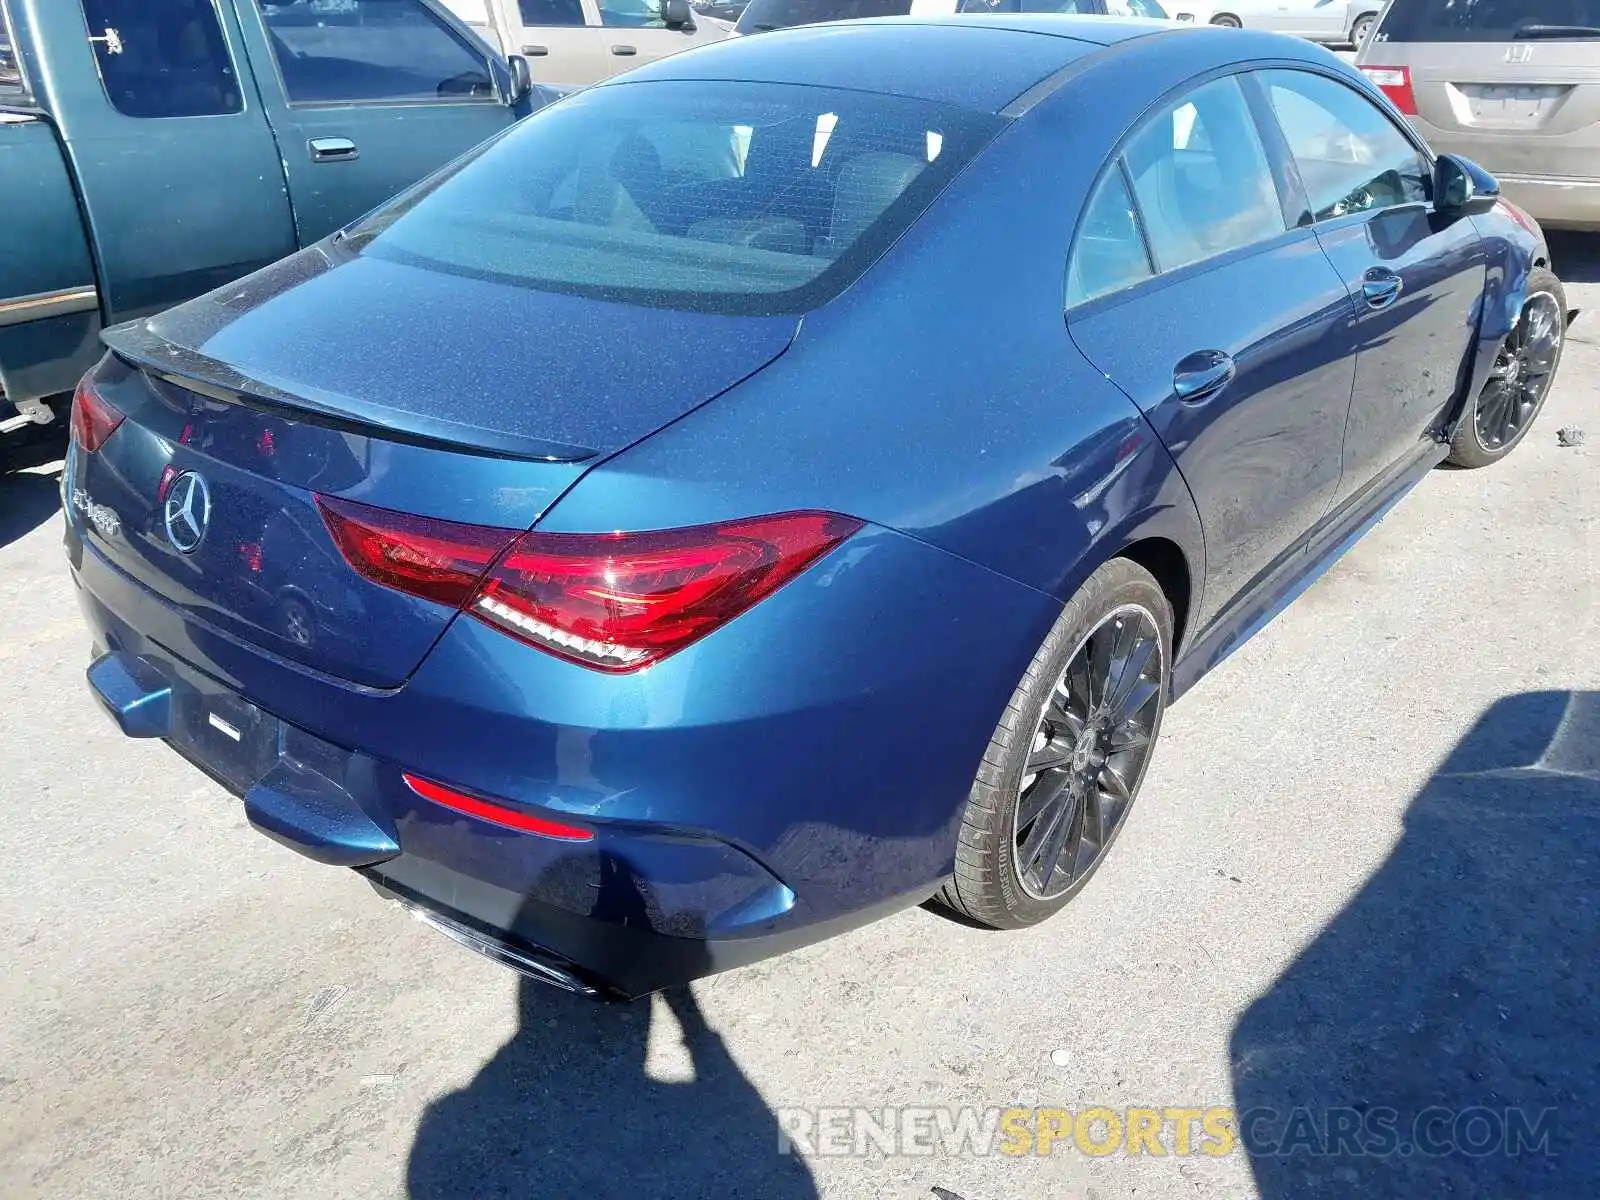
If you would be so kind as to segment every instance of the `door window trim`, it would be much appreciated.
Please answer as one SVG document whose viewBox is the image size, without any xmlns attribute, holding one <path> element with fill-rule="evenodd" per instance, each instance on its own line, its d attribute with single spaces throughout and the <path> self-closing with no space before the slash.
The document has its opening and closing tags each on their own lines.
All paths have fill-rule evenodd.
<svg viewBox="0 0 1600 1200">
<path fill-rule="evenodd" d="M 1348 78 L 1312 64 L 1288 64 L 1277 62 L 1252 63 L 1247 72 L 1251 77 L 1247 91 L 1259 105 L 1255 117 L 1270 156 L 1281 156 L 1283 169 L 1292 181 L 1300 206 L 1300 227 L 1310 229 L 1334 229 L 1360 223 L 1378 214 L 1420 207 L 1430 215 L 1436 212 L 1431 178 L 1437 156 L 1406 122 L 1396 122 L 1383 103 L 1377 103 L 1371 94 Z M 1297 72 L 1321 78 L 1344 88 L 1368 103 L 1413 150 L 1424 165 L 1428 198 L 1424 201 L 1413 201 L 1316 220 L 1292 150 L 1260 75 L 1269 71 Z"/>
<path fill-rule="evenodd" d="M 456 27 L 457 18 L 436 0 L 414 0 L 433 16 L 446 34 L 475 56 L 487 50 L 490 56 L 482 59 L 486 74 L 496 94 L 484 97 L 445 97 L 366 98 L 331 100 L 295 100 L 289 91 L 273 42 L 272 32 L 259 0 L 247 0 L 260 27 L 264 44 L 281 100 L 288 110 L 313 110 L 338 108 L 413 107 L 480 107 L 486 104 L 504 106 L 499 94 L 500 79 L 496 69 L 497 55 L 462 23 L 469 37 L 464 37 Z"/>
</svg>

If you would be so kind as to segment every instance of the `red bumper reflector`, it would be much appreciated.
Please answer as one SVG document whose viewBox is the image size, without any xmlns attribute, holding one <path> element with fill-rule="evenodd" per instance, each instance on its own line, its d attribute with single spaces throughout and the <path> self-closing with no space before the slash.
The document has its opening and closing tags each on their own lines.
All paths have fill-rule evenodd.
<svg viewBox="0 0 1600 1200">
<path fill-rule="evenodd" d="M 480 799 L 408 773 L 403 773 L 402 777 L 409 788 L 418 795 L 442 807 L 517 831 L 565 841 L 591 841 L 595 836 L 592 830 L 565 824 Z"/>
</svg>

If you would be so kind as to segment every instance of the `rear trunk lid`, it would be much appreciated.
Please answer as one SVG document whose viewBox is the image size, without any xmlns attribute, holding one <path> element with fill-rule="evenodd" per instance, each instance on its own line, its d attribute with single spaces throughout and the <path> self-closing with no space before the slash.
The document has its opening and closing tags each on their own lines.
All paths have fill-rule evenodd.
<svg viewBox="0 0 1600 1200">
<path fill-rule="evenodd" d="M 106 332 L 114 356 L 98 369 L 97 390 L 127 418 L 96 453 L 75 450 L 68 489 L 117 519 L 84 522 L 85 535 L 122 570 L 200 622 L 322 673 L 370 687 L 396 687 L 416 668 L 457 610 L 368 581 L 345 562 L 317 507 L 320 495 L 437 520 L 525 530 L 592 465 L 741 381 L 784 351 L 798 325 L 795 317 L 731 317 L 630 306 L 443 274 L 364 257 L 342 262 L 314 248 L 166 314 Z M 203 491 L 202 535 L 195 545 L 179 505 L 195 492 L 194 477 Z"/>
</svg>

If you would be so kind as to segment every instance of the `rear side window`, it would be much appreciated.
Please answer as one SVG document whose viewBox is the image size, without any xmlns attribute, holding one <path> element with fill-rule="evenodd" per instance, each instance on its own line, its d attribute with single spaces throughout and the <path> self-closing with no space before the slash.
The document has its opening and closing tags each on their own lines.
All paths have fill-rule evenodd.
<svg viewBox="0 0 1600 1200">
<path fill-rule="evenodd" d="M 288 99 L 296 104 L 378 101 L 496 100 L 485 57 L 417 0 L 259 0 L 271 44 Z"/>
<path fill-rule="evenodd" d="M 1086 209 L 1075 241 L 1068 273 L 1067 304 L 1071 306 L 1126 287 L 1152 276 L 1153 270 L 1123 174 L 1118 168 L 1108 172 Z"/>
<path fill-rule="evenodd" d="M 736 24 L 736 30 L 742 34 L 762 32 L 808 24 L 853 19 L 910 14 L 912 0 L 751 0 Z"/>
<path fill-rule="evenodd" d="M 117 112 L 136 118 L 161 118 L 230 114 L 242 111 L 242 95 L 212 0 L 82 0 L 82 7 L 106 96 Z"/>
<path fill-rule="evenodd" d="M 651 305 L 728 313 L 801 313 L 837 294 L 911 224 L 998 129 L 999 118 L 969 110 L 873 93 L 717 81 L 664 81 L 590 88 L 528 118 L 445 175 L 403 197 L 356 228 L 341 244 L 364 255 L 528 287 Z"/>
<path fill-rule="evenodd" d="M 1284 233 L 1282 208 L 1258 132 L 1237 80 L 1228 76 L 1199 87 L 1147 124 L 1129 143 L 1124 154 L 1138 204 L 1158 267 L 1167 271 Z"/>
<path fill-rule="evenodd" d="M 1372 102 L 1352 89 L 1323 76 L 1293 71 L 1265 71 L 1259 75 L 1294 159 L 1316 221 L 1359 212 L 1428 200 L 1429 171 L 1421 155 Z"/>
<path fill-rule="evenodd" d="M 1378 31 L 1376 40 L 1394 42 L 1434 42 L 1439 41 L 1502 42 L 1524 39 L 1553 40 L 1600 37 L 1600 0 L 1394 0 Z"/>
</svg>

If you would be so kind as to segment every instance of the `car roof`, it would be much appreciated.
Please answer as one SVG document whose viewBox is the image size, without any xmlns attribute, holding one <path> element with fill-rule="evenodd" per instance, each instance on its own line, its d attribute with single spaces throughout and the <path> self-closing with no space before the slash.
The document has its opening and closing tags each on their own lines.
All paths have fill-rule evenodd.
<svg viewBox="0 0 1600 1200">
<path fill-rule="evenodd" d="M 1094 16 L 1016 15 L 951 17 L 887 17 L 809 25 L 731 39 L 675 55 L 636 69 L 609 86 L 664 79 L 750 81 L 853 89 L 958 105 L 995 113 L 1042 80 L 1110 44 L 1174 29 L 1163 22 L 1120 20 Z"/>
</svg>

